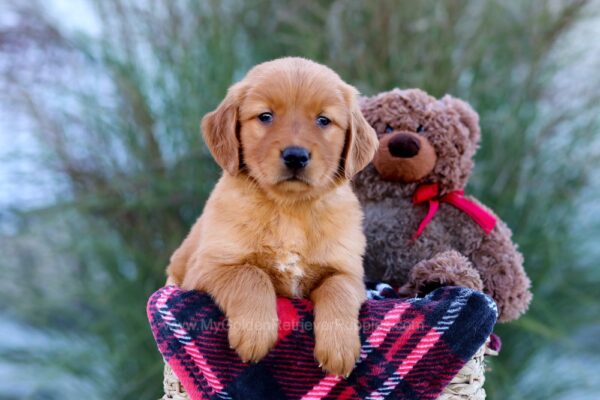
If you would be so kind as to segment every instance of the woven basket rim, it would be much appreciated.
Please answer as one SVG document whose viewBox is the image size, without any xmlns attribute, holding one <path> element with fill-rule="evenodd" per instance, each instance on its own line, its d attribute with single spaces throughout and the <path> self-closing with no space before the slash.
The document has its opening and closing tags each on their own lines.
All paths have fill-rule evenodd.
<svg viewBox="0 0 600 400">
<path fill-rule="evenodd" d="M 437 400 L 482 400 L 486 398 L 486 393 L 484 388 L 486 367 L 485 364 L 485 357 L 499 354 L 488 347 L 489 339 L 461 369 L 447 386 Z M 183 386 L 169 365 L 165 361 L 163 386 L 165 393 L 161 400 L 190 400 Z"/>
</svg>

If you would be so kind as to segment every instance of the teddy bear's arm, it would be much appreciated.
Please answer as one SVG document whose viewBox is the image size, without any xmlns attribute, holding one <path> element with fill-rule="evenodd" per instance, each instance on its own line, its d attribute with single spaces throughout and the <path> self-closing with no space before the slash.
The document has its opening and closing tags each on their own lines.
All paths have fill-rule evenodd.
<svg viewBox="0 0 600 400">
<path fill-rule="evenodd" d="M 479 272 L 484 286 L 484 291 L 490 295 L 496 301 L 499 311 L 499 321 L 504 322 L 516 319 L 526 311 L 532 296 L 530 290 L 530 281 L 523 268 L 523 258 L 517 247 L 511 240 L 512 232 L 503 221 L 498 220 L 496 226 L 489 235 L 484 236 L 480 246 L 470 255 L 470 260 Z"/>
<path fill-rule="evenodd" d="M 477 290 L 483 290 L 483 285 L 478 272 L 467 258 L 455 250 L 448 250 L 438 253 L 429 259 L 423 260 L 418 263 L 411 269 L 407 283 L 400 288 L 399 293 L 404 296 L 410 297 L 417 296 L 422 296 L 441 286 L 459 286 L 471 288 Z"/>
</svg>

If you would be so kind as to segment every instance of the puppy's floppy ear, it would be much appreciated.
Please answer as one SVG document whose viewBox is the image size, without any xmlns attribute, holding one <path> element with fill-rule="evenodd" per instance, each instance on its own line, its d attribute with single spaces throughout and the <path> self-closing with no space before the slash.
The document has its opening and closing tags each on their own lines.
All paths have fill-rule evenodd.
<svg viewBox="0 0 600 400">
<path fill-rule="evenodd" d="M 238 110 L 244 90 L 241 82 L 230 87 L 225 98 L 214 111 L 207 113 L 202 120 L 202 131 L 205 143 L 219 166 L 231 175 L 237 175 L 239 171 L 240 157 L 240 145 L 238 137 L 238 130 L 239 126 L 238 115 Z"/>
<path fill-rule="evenodd" d="M 461 122 L 467 129 L 469 133 L 469 140 L 475 145 L 479 144 L 480 136 L 479 116 L 477 113 L 467 102 L 449 95 L 445 95 L 442 99 L 442 103 L 455 110 L 458 114 Z"/>
<path fill-rule="evenodd" d="M 344 162 L 343 167 L 345 178 L 350 179 L 361 170 L 367 166 L 374 156 L 378 145 L 378 139 L 376 133 L 366 120 L 361 111 L 358 96 L 358 91 L 350 85 L 346 85 L 345 90 L 345 95 L 350 107 L 350 119 L 346 135 L 346 142 L 343 157 Z"/>
</svg>

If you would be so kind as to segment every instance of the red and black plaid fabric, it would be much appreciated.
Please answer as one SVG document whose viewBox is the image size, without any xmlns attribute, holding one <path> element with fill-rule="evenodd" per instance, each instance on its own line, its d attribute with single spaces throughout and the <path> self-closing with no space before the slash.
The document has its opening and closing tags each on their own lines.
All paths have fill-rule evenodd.
<svg viewBox="0 0 600 400">
<path fill-rule="evenodd" d="M 279 298 L 277 304 L 280 323 L 279 339 L 275 347 L 259 364 L 244 364 L 228 345 L 226 320 L 209 295 L 195 291 L 185 292 L 174 286 L 168 286 L 159 290 L 150 297 L 147 310 L 153 333 L 161 353 L 172 368 L 193 400 L 206 399 L 282 400 L 289 399 L 435 399 L 459 370 L 484 343 L 491 332 L 496 319 L 496 307 L 492 300 L 482 293 L 463 288 L 449 287 L 437 289 L 424 298 L 367 300 L 360 314 L 362 349 L 360 359 L 348 379 L 324 374 L 313 358 L 314 341 L 312 305 L 309 301 Z"/>
</svg>

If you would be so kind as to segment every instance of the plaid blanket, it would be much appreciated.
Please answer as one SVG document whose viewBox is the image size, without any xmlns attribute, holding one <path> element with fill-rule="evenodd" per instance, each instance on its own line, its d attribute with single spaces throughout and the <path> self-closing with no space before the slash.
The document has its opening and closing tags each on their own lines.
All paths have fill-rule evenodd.
<svg viewBox="0 0 600 400">
<path fill-rule="evenodd" d="M 279 400 L 286 399 L 435 399 L 459 370 L 485 342 L 492 330 L 497 314 L 495 303 L 484 294 L 464 288 L 448 287 L 437 289 L 424 298 L 402 299 L 387 299 L 393 292 L 384 287 L 369 290 L 370 299 L 363 306 L 360 314 L 362 347 L 360 358 L 352 374 L 347 379 L 323 373 L 313 358 L 314 345 L 312 304 L 308 301 L 279 298 L 277 304 L 280 323 L 279 339 L 274 349 L 258 364 L 244 364 L 228 345 L 226 320 L 209 295 L 195 291 L 185 292 L 174 286 L 166 286 L 153 294 L 148 303 L 147 310 L 152 330 L 160 351 L 182 383 L 192 400 L 209 399 Z"/>
</svg>

